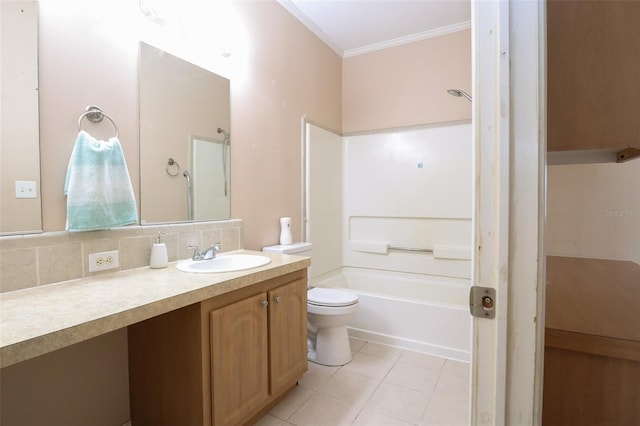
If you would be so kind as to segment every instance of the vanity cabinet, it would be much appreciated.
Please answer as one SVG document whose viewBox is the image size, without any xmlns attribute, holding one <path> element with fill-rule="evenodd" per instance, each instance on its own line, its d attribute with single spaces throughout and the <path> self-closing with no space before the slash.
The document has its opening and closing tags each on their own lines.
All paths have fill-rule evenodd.
<svg viewBox="0 0 640 426">
<path fill-rule="evenodd" d="M 640 50 L 640 1 L 585 1 L 547 0 L 547 139 L 549 151 L 606 149 L 619 151 L 632 147 L 640 150 L 640 121 L 638 117 L 638 100 L 640 96 L 640 62 L 637 57 Z"/>
<path fill-rule="evenodd" d="M 294 281 L 271 290 L 211 311 L 211 358 L 214 425 L 238 425 L 244 423 L 269 402 L 271 395 L 280 395 L 299 379 L 307 368 L 306 345 L 306 285 L 304 281 Z"/>
<path fill-rule="evenodd" d="M 131 415 L 133 426 L 148 425 L 239 425 L 252 422 L 274 405 L 292 389 L 307 369 L 306 270 L 302 270 L 230 292 L 134 325 L 129 327 L 129 347 Z"/>
</svg>

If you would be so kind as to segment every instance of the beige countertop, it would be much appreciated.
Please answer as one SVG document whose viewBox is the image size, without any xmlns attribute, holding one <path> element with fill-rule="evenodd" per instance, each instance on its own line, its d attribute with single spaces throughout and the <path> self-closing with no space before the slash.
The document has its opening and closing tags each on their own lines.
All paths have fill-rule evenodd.
<svg viewBox="0 0 640 426">
<path fill-rule="evenodd" d="M 233 253 L 259 254 L 271 258 L 271 263 L 261 267 L 234 272 L 197 274 L 178 271 L 174 261 L 165 269 L 142 268 L 106 274 L 0 294 L 0 368 L 8 366 L 130 325 L 216 296 L 310 266 L 310 259 L 306 257 L 241 250 Z"/>
</svg>

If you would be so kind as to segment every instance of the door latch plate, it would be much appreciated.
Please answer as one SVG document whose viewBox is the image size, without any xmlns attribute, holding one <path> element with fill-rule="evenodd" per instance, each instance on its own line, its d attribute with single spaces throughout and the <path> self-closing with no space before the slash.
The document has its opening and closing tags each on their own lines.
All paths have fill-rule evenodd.
<svg viewBox="0 0 640 426">
<path fill-rule="evenodd" d="M 469 302 L 471 315 L 477 317 L 490 319 L 495 318 L 496 290 L 493 288 L 488 287 L 472 286 L 470 290 Z"/>
</svg>

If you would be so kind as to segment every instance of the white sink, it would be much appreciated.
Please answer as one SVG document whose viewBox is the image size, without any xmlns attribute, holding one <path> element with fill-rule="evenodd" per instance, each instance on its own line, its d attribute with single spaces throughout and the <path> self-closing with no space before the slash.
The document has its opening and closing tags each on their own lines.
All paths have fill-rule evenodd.
<svg viewBox="0 0 640 426">
<path fill-rule="evenodd" d="M 201 273 L 231 272 L 263 266 L 271 262 L 271 259 L 265 256 L 245 254 L 221 254 L 212 259 L 195 261 L 190 259 L 182 261 L 177 264 L 177 269 L 184 272 Z"/>
</svg>

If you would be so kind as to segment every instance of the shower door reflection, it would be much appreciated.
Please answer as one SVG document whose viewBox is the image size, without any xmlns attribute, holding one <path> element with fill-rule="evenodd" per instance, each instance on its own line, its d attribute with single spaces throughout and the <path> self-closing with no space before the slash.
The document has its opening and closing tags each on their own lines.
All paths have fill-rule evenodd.
<svg viewBox="0 0 640 426">
<path fill-rule="evenodd" d="M 190 139 L 190 167 L 192 179 L 191 190 L 193 220 L 205 220 L 213 218 L 226 218 L 230 210 L 230 195 L 229 150 L 228 139 L 220 140 L 192 135 Z"/>
</svg>

